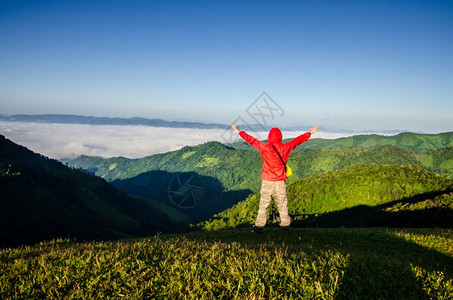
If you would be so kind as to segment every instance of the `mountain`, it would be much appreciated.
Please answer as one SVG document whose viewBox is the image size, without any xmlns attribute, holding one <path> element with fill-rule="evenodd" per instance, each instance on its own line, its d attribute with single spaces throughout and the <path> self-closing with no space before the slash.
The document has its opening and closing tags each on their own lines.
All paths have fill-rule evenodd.
<svg viewBox="0 0 453 300">
<path fill-rule="evenodd" d="M 63 161 L 72 167 L 84 169 L 103 178 L 122 191 L 131 194 L 154 198 L 161 203 L 175 207 L 188 216 L 193 223 L 201 222 L 243 200 L 253 193 L 259 192 L 261 182 L 260 178 L 262 162 L 260 154 L 255 150 L 238 150 L 217 142 L 209 142 L 198 146 L 187 146 L 175 151 L 150 156 L 138 159 L 129 159 L 120 157 L 107 159 L 83 156 L 75 159 L 64 159 Z M 352 147 L 333 149 L 303 149 L 292 153 L 288 162 L 294 173 L 289 182 L 326 172 L 340 170 L 344 168 L 361 164 L 378 164 L 397 165 L 418 164 L 426 170 L 443 175 L 453 176 L 453 169 L 450 165 L 453 161 L 453 147 L 440 149 L 433 152 L 416 153 L 391 145 L 387 145 L 372 149 L 357 147 Z M 189 197 L 189 201 L 198 201 L 197 205 L 189 207 L 180 205 L 172 201 L 171 186 L 178 176 L 186 176 L 193 173 L 204 193 L 198 200 L 193 200 L 193 196 Z"/>
<path fill-rule="evenodd" d="M 388 165 L 358 165 L 334 172 L 328 172 L 300 180 L 294 181 L 288 185 L 288 207 L 293 219 L 293 226 L 345 226 L 350 227 L 357 226 L 418 227 L 453 227 L 453 180 L 424 170 L 415 165 L 402 166 Z M 229 209 L 200 224 L 200 227 L 209 230 L 216 230 L 253 224 L 257 214 L 260 194 L 256 193 Z M 275 221 L 278 215 L 275 205 L 269 210 L 270 219 Z"/>
<path fill-rule="evenodd" d="M 31 115 L 19 114 L 17 115 L 0 115 L 0 121 L 13 122 L 43 123 L 62 124 L 77 124 L 100 125 L 139 125 L 155 127 L 178 128 L 214 129 L 230 130 L 230 124 L 211 123 L 180 121 L 168 121 L 161 119 L 152 119 L 136 117 L 128 118 L 119 118 L 87 116 L 60 114 L 49 114 Z M 261 124 L 248 124 L 241 126 L 241 129 L 251 131 L 262 131 L 263 129 L 270 130 L 270 126 L 264 126 Z M 282 130 L 305 130 L 310 126 L 299 126 L 297 127 L 282 127 Z M 353 135 L 354 131 L 344 131 Z M 329 132 L 329 129 L 323 128 L 324 131 Z"/>
<path fill-rule="evenodd" d="M 187 146 L 179 150 L 155 155 L 140 159 L 113 158 L 105 159 L 85 156 L 75 159 L 62 160 L 70 166 L 87 170 L 103 178 L 122 191 L 132 194 L 154 198 L 162 203 L 171 205 L 190 217 L 192 221 L 197 222 L 208 218 L 214 214 L 228 208 L 247 197 L 255 189 L 259 189 L 259 181 L 256 176 L 261 168 L 259 154 L 251 151 L 238 151 L 216 142 L 209 142 L 195 147 Z M 178 188 L 185 188 L 189 194 L 186 202 L 182 205 L 175 203 L 173 190 L 178 182 L 182 186 Z M 197 202 L 197 205 L 189 205 L 188 202 Z"/>
<path fill-rule="evenodd" d="M 62 160 L 71 166 L 88 170 L 114 184 L 124 180 L 130 180 L 145 172 L 162 171 L 175 173 L 182 172 L 195 172 L 200 175 L 210 177 L 218 181 L 224 191 L 233 190 L 250 190 L 258 193 L 260 185 L 261 157 L 256 150 L 237 150 L 217 142 L 210 142 L 196 146 L 188 146 L 175 151 L 154 155 L 139 159 L 116 158 L 82 157 Z M 345 167 L 360 164 L 418 164 L 427 170 L 439 173 L 439 174 L 453 176 L 453 147 L 445 148 L 432 152 L 416 153 L 391 145 L 387 145 L 371 149 L 359 147 L 352 147 L 333 149 L 303 149 L 303 151 L 293 151 L 287 164 L 293 169 L 294 174 L 289 181 L 314 175 L 322 172 L 339 170 Z M 144 193 L 140 195 L 152 196 Z"/>
<path fill-rule="evenodd" d="M 342 138 L 332 139 L 312 138 L 307 141 L 294 150 L 296 151 L 303 149 L 337 149 L 353 147 L 359 147 L 369 149 L 375 149 L 382 146 L 391 145 L 416 153 L 420 153 L 433 151 L 448 147 L 453 147 L 453 132 L 448 132 L 437 134 L 425 134 L 405 132 L 390 136 L 385 136 L 374 134 L 358 135 Z M 250 145 L 244 142 L 239 142 L 230 144 L 229 146 L 239 150 L 249 150 L 253 149 Z M 284 142 L 290 141 L 289 139 L 285 139 Z"/>
<path fill-rule="evenodd" d="M 55 160 L 49 159 L 14 143 L 0 135 L 0 240 L 2 245 L 12 245 L 24 243 L 30 243 L 60 237 L 67 237 L 83 239 L 113 239 L 153 234 L 157 232 L 167 232 L 183 228 L 188 223 L 188 219 L 178 211 L 166 205 L 148 198 L 133 196 L 129 196 L 118 190 L 101 178 L 70 168 Z"/>
<path fill-rule="evenodd" d="M 230 124 L 211 123 L 184 121 L 169 121 L 154 118 L 152 119 L 137 117 L 128 118 L 110 117 L 102 117 L 60 114 L 42 114 L 34 115 L 19 114 L 15 115 L 0 115 L 0 121 L 13 122 L 49 123 L 72 124 L 107 125 L 139 125 L 157 127 L 180 128 L 215 129 L 219 129 L 230 130 Z M 391 135 L 403 132 L 405 130 L 386 130 L 382 131 L 366 130 L 359 131 L 355 130 L 331 128 L 320 127 L 320 131 L 328 133 L 342 133 L 347 135 L 368 134 L 387 134 Z M 272 128 L 271 125 L 256 124 L 240 124 L 240 128 L 251 132 L 268 131 Z M 312 124 L 301 124 L 296 126 L 292 125 L 286 126 L 280 126 L 280 129 L 286 131 L 306 131 Z"/>
<path fill-rule="evenodd" d="M 131 118 L 113 118 L 105 117 L 83 116 L 75 115 L 53 114 L 45 114 L 41 115 L 24 115 L 0 116 L 0 121 L 17 122 L 53 123 L 70 124 L 108 125 L 140 125 L 158 127 L 183 128 L 189 128 L 210 129 L 217 128 L 224 129 L 228 128 L 228 125 L 222 124 L 210 123 L 210 124 L 198 122 L 189 122 L 167 121 L 160 119 L 151 119 L 135 117 Z"/>
<path fill-rule="evenodd" d="M 121 157 L 105 159 L 104 158 L 83 156 L 76 158 L 62 159 L 62 161 L 73 167 L 87 170 L 94 173 L 110 182 L 133 178 L 145 172 L 156 171 L 163 171 L 175 173 L 182 172 L 195 172 L 202 176 L 207 176 L 215 178 L 221 183 L 223 189 L 240 189 L 244 186 L 253 186 L 256 188 L 253 183 L 260 171 L 261 167 L 260 155 L 255 151 L 238 151 L 233 149 L 218 142 L 209 142 L 196 146 L 186 146 L 178 150 L 165 153 L 152 155 L 144 158 L 136 159 L 130 159 Z"/>
<path fill-rule="evenodd" d="M 169 232 L 188 223 L 199 223 L 239 203 L 250 195 L 258 192 L 260 187 L 261 155 L 255 150 L 238 150 L 217 142 L 210 142 L 196 146 L 187 146 L 179 150 L 138 159 L 85 157 L 65 160 L 66 166 L 57 161 L 46 158 L 13 143 L 2 136 L 0 146 L 0 191 L 2 210 L 0 214 L 2 240 L 13 242 L 33 238 L 37 240 L 57 236 L 71 236 L 85 239 L 96 238 L 114 238 L 147 234 L 151 232 Z M 432 152 L 416 153 L 391 145 L 374 148 L 351 147 L 332 149 L 303 149 L 292 153 L 289 162 L 295 174 L 288 180 L 289 184 L 334 171 L 339 171 L 356 166 L 391 165 L 395 167 L 410 164 L 425 172 L 436 172 L 441 175 L 452 175 L 453 147 L 443 148 Z M 372 183 L 376 179 L 363 177 L 364 184 Z M 359 191 L 344 191 L 355 195 Z M 342 211 L 351 207 L 334 208 Z M 401 186 L 413 184 L 402 182 Z M 336 181 L 341 182 L 342 178 L 338 177 Z"/>
<path fill-rule="evenodd" d="M 296 173 L 295 179 L 303 178 L 309 176 L 322 172 L 340 170 L 346 167 L 361 164 L 388 164 L 395 165 L 416 164 L 429 171 L 448 176 L 453 177 L 453 147 L 442 148 L 431 152 L 419 153 L 415 153 L 393 145 L 387 145 L 371 149 L 359 147 L 352 147 L 333 149 L 305 149 L 302 151 L 296 151 L 292 153 L 288 163 Z"/>
</svg>

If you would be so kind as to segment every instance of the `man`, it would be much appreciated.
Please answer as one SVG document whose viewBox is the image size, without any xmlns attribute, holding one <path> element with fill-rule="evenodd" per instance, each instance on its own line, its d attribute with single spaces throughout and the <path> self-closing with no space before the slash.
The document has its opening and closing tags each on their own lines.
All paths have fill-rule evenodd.
<svg viewBox="0 0 453 300">
<path fill-rule="evenodd" d="M 286 163 L 292 150 L 302 143 L 308 140 L 319 128 L 319 126 L 314 126 L 307 132 L 295 138 L 289 142 L 282 144 L 282 136 L 281 131 L 277 128 L 273 128 L 269 131 L 267 144 L 260 141 L 243 131 L 241 131 L 233 124 L 231 126 L 244 140 L 261 153 L 263 165 L 262 172 L 262 184 L 260 192 L 261 193 L 258 214 L 253 228 L 253 232 L 258 233 L 262 231 L 267 221 L 267 211 L 273 196 L 278 208 L 280 217 L 280 225 L 284 231 L 290 230 L 290 218 L 288 212 L 286 182 Z"/>
</svg>

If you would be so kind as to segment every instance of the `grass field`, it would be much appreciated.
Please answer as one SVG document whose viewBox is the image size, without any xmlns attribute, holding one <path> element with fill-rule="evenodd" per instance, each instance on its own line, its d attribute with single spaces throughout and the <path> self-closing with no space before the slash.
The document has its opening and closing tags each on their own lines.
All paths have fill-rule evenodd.
<svg viewBox="0 0 453 300">
<path fill-rule="evenodd" d="M 453 229 L 398 229 L 376 228 L 357 229 L 335 228 L 295 228 L 289 232 L 283 232 L 278 228 L 268 226 L 262 234 L 252 234 L 249 229 L 233 229 L 207 232 L 198 231 L 180 235 L 161 235 L 144 239 L 109 242 L 79 242 L 68 240 L 56 240 L 35 245 L 0 250 L 0 299 L 35 298 L 62 299 L 138 299 L 142 298 L 161 299 L 453 299 Z"/>
</svg>

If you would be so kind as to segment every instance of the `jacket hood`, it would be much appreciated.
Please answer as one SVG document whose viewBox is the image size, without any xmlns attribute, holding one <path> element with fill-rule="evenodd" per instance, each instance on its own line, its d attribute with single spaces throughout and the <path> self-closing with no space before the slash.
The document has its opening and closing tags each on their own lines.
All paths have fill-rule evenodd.
<svg viewBox="0 0 453 300">
<path fill-rule="evenodd" d="M 272 128 L 269 133 L 268 138 L 268 144 L 270 144 L 281 143 L 282 139 L 282 135 L 281 131 L 277 128 Z"/>
</svg>

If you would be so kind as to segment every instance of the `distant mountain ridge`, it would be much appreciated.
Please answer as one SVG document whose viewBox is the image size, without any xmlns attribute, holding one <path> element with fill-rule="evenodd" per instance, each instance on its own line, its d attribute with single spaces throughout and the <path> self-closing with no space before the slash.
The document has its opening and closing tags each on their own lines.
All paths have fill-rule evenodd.
<svg viewBox="0 0 453 300">
<path fill-rule="evenodd" d="M 15 115 L 0 115 L 0 121 L 13 122 L 55 123 L 60 124 L 76 124 L 99 125 L 139 125 L 155 127 L 178 128 L 214 129 L 230 129 L 230 124 L 213 123 L 209 123 L 190 121 L 169 121 L 157 118 L 152 119 L 139 117 L 124 118 L 116 117 L 102 117 L 62 114 L 17 114 Z M 348 135 L 363 134 L 374 134 L 376 133 L 393 135 L 398 133 L 405 132 L 404 130 L 386 130 L 382 131 L 368 130 L 361 130 L 361 131 L 345 129 L 330 129 L 321 127 L 322 132 L 339 133 L 343 133 Z M 243 130 L 254 132 L 267 131 L 271 129 L 272 125 L 252 124 L 239 124 L 242 131 Z M 279 126 L 280 130 L 291 131 L 305 131 L 311 126 L 306 124 L 301 125 Z"/>
<path fill-rule="evenodd" d="M 0 115 L 0 121 L 15 122 L 51 123 L 64 124 L 76 124 L 99 125 L 124 125 L 122 126 L 138 125 L 155 127 L 178 128 L 211 129 L 231 129 L 229 124 L 213 123 L 209 123 L 189 121 L 169 121 L 157 118 L 152 119 L 139 117 L 124 118 L 116 117 L 100 117 L 63 114 L 38 114 L 36 115 L 20 114 L 8 116 Z M 241 129 L 251 131 L 263 131 L 263 125 L 259 124 L 248 124 L 241 126 Z M 282 130 L 306 130 L 308 126 L 295 126 L 286 128 L 281 127 Z M 271 128 L 266 128 L 264 129 L 268 130 Z"/>
<path fill-rule="evenodd" d="M 161 119 L 150 119 L 138 117 L 126 118 L 119 118 L 86 116 L 59 114 L 52 114 L 32 115 L 18 114 L 20 115 L 4 116 L 0 116 L 0 121 L 17 122 L 55 123 L 66 124 L 78 124 L 101 125 L 140 125 L 158 127 L 181 128 L 217 129 L 226 129 L 229 125 L 214 123 L 191 122 L 169 121 Z"/>
</svg>

